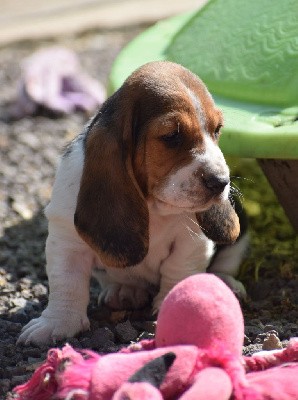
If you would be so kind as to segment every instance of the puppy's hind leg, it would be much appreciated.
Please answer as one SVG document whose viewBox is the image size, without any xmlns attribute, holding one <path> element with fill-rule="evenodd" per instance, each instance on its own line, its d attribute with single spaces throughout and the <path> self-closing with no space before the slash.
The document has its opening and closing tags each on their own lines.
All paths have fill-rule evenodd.
<svg viewBox="0 0 298 400">
<path fill-rule="evenodd" d="M 244 258 L 247 252 L 249 244 L 249 237 L 248 233 L 244 233 L 233 245 L 219 246 L 217 251 L 208 269 L 208 272 L 213 273 L 221 278 L 231 289 L 239 298 L 246 298 L 246 291 L 242 283 L 235 278 L 239 270 L 240 265 Z"/>
</svg>

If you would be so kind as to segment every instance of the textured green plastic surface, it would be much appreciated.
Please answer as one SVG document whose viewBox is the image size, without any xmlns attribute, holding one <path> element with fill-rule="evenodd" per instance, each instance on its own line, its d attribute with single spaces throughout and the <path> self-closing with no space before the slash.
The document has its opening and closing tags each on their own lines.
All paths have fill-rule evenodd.
<svg viewBox="0 0 298 400">
<path fill-rule="evenodd" d="M 286 106 L 298 103 L 298 0 L 211 0 L 180 30 L 171 42 L 166 52 L 167 58 L 182 64 L 199 75 L 205 81 L 212 92 L 231 98 L 252 102 Z"/>
<path fill-rule="evenodd" d="M 141 65 L 149 61 L 169 59 L 181 63 L 195 72 L 203 79 L 212 93 L 218 106 L 223 110 L 226 123 L 219 143 L 225 154 L 242 157 L 265 158 L 298 159 L 298 83 L 297 79 L 298 67 L 298 33 L 292 22 L 298 16 L 298 0 L 255 0 L 251 1 L 237 0 L 212 0 L 203 9 L 197 12 L 180 15 L 157 24 L 145 31 L 130 43 L 120 54 L 113 65 L 110 77 L 110 93 L 117 89 L 131 72 Z M 208 43 L 206 37 L 202 40 L 193 34 L 193 24 L 199 26 L 202 18 L 202 26 L 207 14 L 216 17 L 210 8 L 217 7 L 219 2 L 222 6 L 228 4 L 246 11 L 246 4 L 255 9 L 253 14 L 249 14 L 250 20 L 262 13 L 262 21 L 270 22 L 262 31 L 271 33 L 264 42 L 263 35 L 252 33 L 248 35 L 246 30 L 242 35 L 246 44 L 237 43 L 238 31 L 235 27 L 236 23 L 231 15 L 221 14 L 211 21 L 205 26 L 206 32 L 219 24 L 226 24 L 225 30 L 216 30 L 219 37 L 217 47 L 212 43 Z M 259 38 L 263 43 L 261 47 L 256 44 L 255 50 L 264 47 L 263 60 L 257 60 L 255 67 L 256 75 L 249 75 L 253 64 L 247 64 L 248 57 L 243 67 L 241 62 L 244 56 L 240 56 L 247 46 L 250 51 L 250 56 L 260 58 L 260 54 L 253 50 L 252 37 L 254 42 Z M 284 3 L 290 7 L 289 24 L 291 33 L 290 38 L 284 22 L 285 15 L 281 10 L 279 22 L 277 9 L 278 3 L 283 8 Z M 265 3 L 274 8 L 274 18 L 271 25 L 267 8 L 262 8 Z M 234 36 L 231 47 L 224 37 L 225 31 L 231 31 Z M 213 63 L 219 63 L 218 54 L 224 55 L 223 66 L 213 67 Z M 273 68 L 269 74 L 268 67 L 274 58 Z M 205 69 L 195 70 L 196 65 L 203 65 Z M 224 75 L 224 88 L 221 90 L 221 80 Z M 241 20 L 238 13 L 238 23 L 247 26 Z M 233 57 L 236 64 L 229 64 Z M 280 36 L 289 38 L 280 41 Z M 268 52 L 269 48 L 275 49 L 272 53 Z M 219 47 L 224 48 L 225 52 L 219 51 Z M 250 89 L 251 84 L 255 89 Z M 288 74 L 288 64 L 290 69 Z"/>
</svg>

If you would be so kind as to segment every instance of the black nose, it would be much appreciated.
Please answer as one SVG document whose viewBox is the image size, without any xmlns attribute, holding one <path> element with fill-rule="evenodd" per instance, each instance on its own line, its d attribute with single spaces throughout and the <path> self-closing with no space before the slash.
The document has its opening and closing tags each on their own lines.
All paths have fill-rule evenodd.
<svg viewBox="0 0 298 400">
<path fill-rule="evenodd" d="M 219 177 L 215 175 L 210 175 L 208 176 L 203 176 L 203 182 L 206 187 L 207 188 L 214 194 L 220 194 L 229 183 L 230 182 L 229 178 L 223 177 Z"/>
</svg>

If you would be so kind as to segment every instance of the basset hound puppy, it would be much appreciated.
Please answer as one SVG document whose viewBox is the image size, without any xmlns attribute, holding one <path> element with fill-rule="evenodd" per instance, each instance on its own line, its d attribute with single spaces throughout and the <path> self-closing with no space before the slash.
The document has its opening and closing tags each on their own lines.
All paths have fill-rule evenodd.
<svg viewBox="0 0 298 400">
<path fill-rule="evenodd" d="M 246 245 L 246 239 L 236 241 L 240 231 L 239 220 L 229 199 L 230 187 L 229 169 L 218 144 L 223 118 L 203 82 L 186 68 L 172 62 L 151 62 L 136 70 L 104 104 L 82 133 L 66 149 L 57 172 L 51 200 L 45 211 L 49 224 L 49 232 L 46 244 L 47 272 L 50 288 L 48 305 L 39 318 L 34 319 L 25 326 L 19 340 L 24 343 L 32 342 L 41 343 L 59 338 L 70 337 L 89 328 L 87 309 L 89 298 L 89 283 L 92 272 L 98 278 L 101 288 L 99 301 L 114 309 L 142 308 L 153 299 L 153 310 L 157 311 L 164 297 L 175 284 L 190 275 L 210 270 L 221 275 L 235 291 L 244 289 L 232 276 L 236 273 Z M 215 244 L 228 244 L 215 256 Z"/>
</svg>

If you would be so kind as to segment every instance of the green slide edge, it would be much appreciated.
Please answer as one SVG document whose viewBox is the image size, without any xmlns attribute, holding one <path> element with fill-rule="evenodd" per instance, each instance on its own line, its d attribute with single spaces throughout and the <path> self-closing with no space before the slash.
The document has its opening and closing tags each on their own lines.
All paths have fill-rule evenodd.
<svg viewBox="0 0 298 400">
<path fill-rule="evenodd" d="M 217 106 L 223 111 L 225 122 L 220 141 L 220 146 L 225 155 L 252 158 L 298 159 L 298 124 L 296 120 L 297 108 L 284 109 L 268 105 L 246 103 L 217 96 L 213 94 Z M 194 11 L 178 15 L 159 22 L 146 30 L 129 43 L 119 54 L 113 64 L 109 75 L 108 94 L 110 95 L 119 88 L 127 77 L 136 69 L 147 62 L 167 59 L 166 50 L 176 34 L 198 11 Z"/>
</svg>

